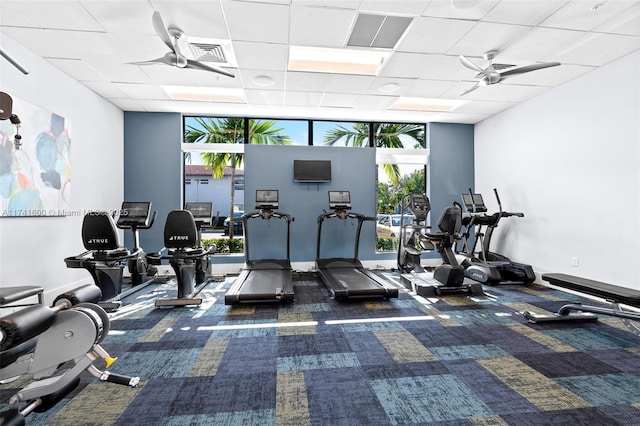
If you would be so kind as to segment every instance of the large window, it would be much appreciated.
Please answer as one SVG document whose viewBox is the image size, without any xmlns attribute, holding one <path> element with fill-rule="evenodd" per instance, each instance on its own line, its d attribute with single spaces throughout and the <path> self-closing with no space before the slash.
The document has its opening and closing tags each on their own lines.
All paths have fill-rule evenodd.
<svg viewBox="0 0 640 426">
<path fill-rule="evenodd" d="M 184 185 L 184 202 L 213 202 L 213 210 L 219 218 L 215 235 L 219 238 L 226 236 L 233 239 L 235 230 L 241 229 L 235 221 L 244 209 L 244 172 L 243 168 L 244 152 L 244 144 L 246 140 L 245 127 L 246 120 L 241 118 L 195 117 L 184 117 L 184 180 L 199 182 L 199 185 Z M 236 247 L 236 251 L 241 251 L 239 246 L 228 244 L 229 248 Z M 201 186 L 202 181 L 205 176 L 208 184 Z"/>
<path fill-rule="evenodd" d="M 373 123 L 373 138 L 377 150 L 376 161 L 378 170 L 377 195 L 377 206 L 378 222 L 376 226 L 377 246 L 378 251 L 396 251 L 398 239 L 404 220 L 404 226 L 411 224 L 409 216 L 403 217 L 401 213 L 401 201 L 403 196 L 408 193 L 426 193 L 426 181 L 425 176 L 427 156 L 424 124 L 400 123 Z"/>
<path fill-rule="evenodd" d="M 379 220 L 376 229 L 377 249 L 383 251 L 396 251 L 399 225 L 400 201 L 403 195 L 409 192 L 426 193 L 425 171 L 427 155 L 425 136 L 426 125 L 418 123 L 391 123 L 343 121 L 222 117 L 184 117 L 185 201 L 212 201 L 223 219 L 237 217 L 244 209 L 244 144 L 337 146 L 348 147 L 370 147 L 376 149 L 377 177 L 377 193 L 376 210 Z M 238 227 L 232 227 L 228 232 L 225 224 L 225 234 L 219 237 L 238 237 Z M 203 187 L 192 183 L 201 183 L 204 178 L 210 183 Z"/>
</svg>

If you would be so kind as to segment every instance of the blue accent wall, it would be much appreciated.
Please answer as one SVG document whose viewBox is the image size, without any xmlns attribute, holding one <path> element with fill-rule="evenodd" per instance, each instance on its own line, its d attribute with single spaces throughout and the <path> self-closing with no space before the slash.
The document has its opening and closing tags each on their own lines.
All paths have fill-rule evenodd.
<svg viewBox="0 0 640 426">
<path fill-rule="evenodd" d="M 431 214 L 430 218 L 432 227 L 436 229 L 438 219 L 445 208 L 451 206 L 453 201 L 461 202 L 461 194 L 474 187 L 474 126 L 464 124 L 430 123 L 427 126 L 427 138 L 430 155 L 427 179 L 427 190 L 431 205 Z"/>
<path fill-rule="evenodd" d="M 124 201 L 151 201 L 153 209 L 159 211 L 152 229 L 140 231 L 140 245 L 147 252 L 156 252 L 164 247 L 163 235 L 164 225 L 169 211 L 182 208 L 183 162 L 181 149 L 182 135 L 182 115 L 178 113 L 125 112 L 124 117 Z M 133 241 L 130 231 L 125 231 L 125 245 L 130 249 Z"/>
<path fill-rule="evenodd" d="M 328 211 L 328 190 L 347 190 L 351 192 L 352 211 L 369 216 L 375 217 L 375 185 L 376 179 L 375 150 L 371 148 L 355 148 L 335 147 L 247 145 L 245 149 L 245 212 L 254 211 L 256 189 L 279 189 L 279 211 L 292 215 L 296 219 L 291 225 L 291 261 L 315 261 L 318 224 L 317 219 L 324 209 Z M 283 220 L 271 220 L 251 219 L 249 233 L 250 254 L 252 259 L 267 258 L 283 258 L 286 253 L 286 228 Z M 355 220 L 330 219 L 323 223 L 321 257 L 352 257 L 353 253 L 356 227 Z M 332 165 L 332 181 L 328 183 L 302 183 L 293 181 L 293 160 L 330 160 Z M 363 226 L 360 245 L 360 259 L 375 259 L 375 221 L 369 221 Z"/>
</svg>

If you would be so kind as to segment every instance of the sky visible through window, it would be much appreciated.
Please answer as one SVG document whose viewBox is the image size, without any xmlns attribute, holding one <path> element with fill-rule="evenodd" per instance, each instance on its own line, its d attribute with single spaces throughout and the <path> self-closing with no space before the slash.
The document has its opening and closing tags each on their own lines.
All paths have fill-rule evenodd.
<svg viewBox="0 0 640 426">
<path fill-rule="evenodd" d="M 272 129 L 282 129 L 277 133 L 290 137 L 290 145 L 305 146 L 309 146 L 309 120 L 299 119 L 286 120 L 282 119 L 249 119 L 259 121 L 273 121 Z M 335 130 L 338 126 L 346 130 L 350 130 L 355 128 L 356 122 L 329 121 L 317 120 L 312 121 L 313 131 L 314 145 L 319 146 L 325 145 L 324 138 L 328 131 Z M 416 141 L 411 135 L 399 134 L 398 138 L 405 148 L 412 148 L 417 145 Z M 401 175 L 407 175 L 417 170 L 422 166 L 399 164 L 400 171 Z M 192 152 L 185 164 L 200 165 L 204 164 L 201 157 L 197 152 Z M 196 122 L 196 117 L 185 117 L 185 129 L 191 126 L 203 129 Z M 379 181 L 389 183 L 389 178 L 383 173 L 379 173 Z M 332 145 L 334 146 L 346 146 L 343 139 Z M 212 117 L 211 120 L 219 120 L 218 118 Z M 421 141 L 423 145 L 425 141 Z"/>
</svg>

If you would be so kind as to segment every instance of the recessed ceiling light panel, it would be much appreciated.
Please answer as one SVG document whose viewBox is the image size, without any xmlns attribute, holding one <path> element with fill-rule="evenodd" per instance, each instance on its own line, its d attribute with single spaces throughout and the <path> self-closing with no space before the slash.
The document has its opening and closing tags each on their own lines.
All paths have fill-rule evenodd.
<svg viewBox="0 0 640 426">
<path fill-rule="evenodd" d="M 289 59 L 288 70 L 293 71 L 322 72 L 328 73 L 351 74 L 377 75 L 382 66 L 386 61 L 390 54 L 390 52 L 381 51 L 321 48 L 320 47 L 290 46 L 289 51 Z"/>
<path fill-rule="evenodd" d="M 160 86 L 169 95 L 172 100 L 206 102 L 240 103 L 246 103 L 246 98 L 242 89 L 232 88 L 206 87 L 182 86 Z"/>
</svg>

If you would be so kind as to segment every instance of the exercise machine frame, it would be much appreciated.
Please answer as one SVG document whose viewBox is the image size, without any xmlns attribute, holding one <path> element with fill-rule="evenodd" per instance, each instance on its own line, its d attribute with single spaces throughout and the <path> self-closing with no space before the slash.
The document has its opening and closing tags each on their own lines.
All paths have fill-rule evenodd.
<svg viewBox="0 0 640 426">
<path fill-rule="evenodd" d="M 400 280 L 405 287 L 423 297 L 433 297 L 447 293 L 465 293 L 475 295 L 484 295 L 481 284 L 465 282 L 464 269 L 457 261 L 452 249 L 455 240 L 459 238 L 461 210 L 457 203 L 447 208 L 442 212 L 438 224 L 439 232 L 430 232 L 430 227 L 426 223 L 430 208 L 430 204 L 427 196 L 422 194 L 406 194 L 401 201 L 402 214 L 398 245 L 398 268 L 402 272 Z M 435 248 L 440 255 L 443 263 L 435 268 L 433 273 L 428 272 L 421 266 L 421 251 Z M 404 223 L 404 211 L 410 212 L 413 217 L 413 224 Z"/>
<path fill-rule="evenodd" d="M 349 212 L 351 208 L 350 191 L 329 191 L 329 202 L 330 212 L 324 211 L 317 219 L 318 227 L 316 257 L 316 268 L 322 283 L 329 291 L 334 300 L 355 300 L 375 298 L 398 298 L 398 288 L 392 285 L 364 267 L 358 257 L 361 230 L 365 221 L 376 221 L 376 217 L 369 217 L 359 213 Z M 342 220 L 351 219 L 358 221 L 355 232 L 354 253 L 352 258 L 321 258 L 321 249 L 322 225 L 327 219 L 338 219 Z"/>
<path fill-rule="evenodd" d="M 58 296 L 51 307 L 41 304 L 30 306 L 0 318 L 0 383 L 7 383 L 24 376 L 31 382 L 9 398 L 8 409 L 0 413 L 0 424 L 25 424 L 25 417 L 32 412 L 42 412 L 51 408 L 76 388 L 80 381 L 79 375 L 85 370 L 100 380 L 133 387 L 137 386 L 140 379 L 99 370 L 94 364 L 99 358 L 103 359 L 108 369 L 116 360 L 100 344 L 108 334 L 110 323 L 107 313 L 95 303 L 101 298 L 101 291 L 95 284 L 89 284 Z"/>
<path fill-rule="evenodd" d="M 255 208 L 259 210 L 251 213 L 246 213 L 241 217 L 245 240 L 244 247 L 245 263 L 242 271 L 225 295 L 225 305 L 231 305 L 245 303 L 290 303 L 294 301 L 294 290 L 291 275 L 292 271 L 290 257 L 290 226 L 294 219 L 291 215 L 276 211 L 279 206 L 279 195 L 278 190 L 256 190 L 256 204 Z M 250 228 L 248 224 L 250 220 L 259 218 L 264 220 L 281 219 L 286 222 L 286 259 L 251 259 L 249 247 Z"/>
</svg>

